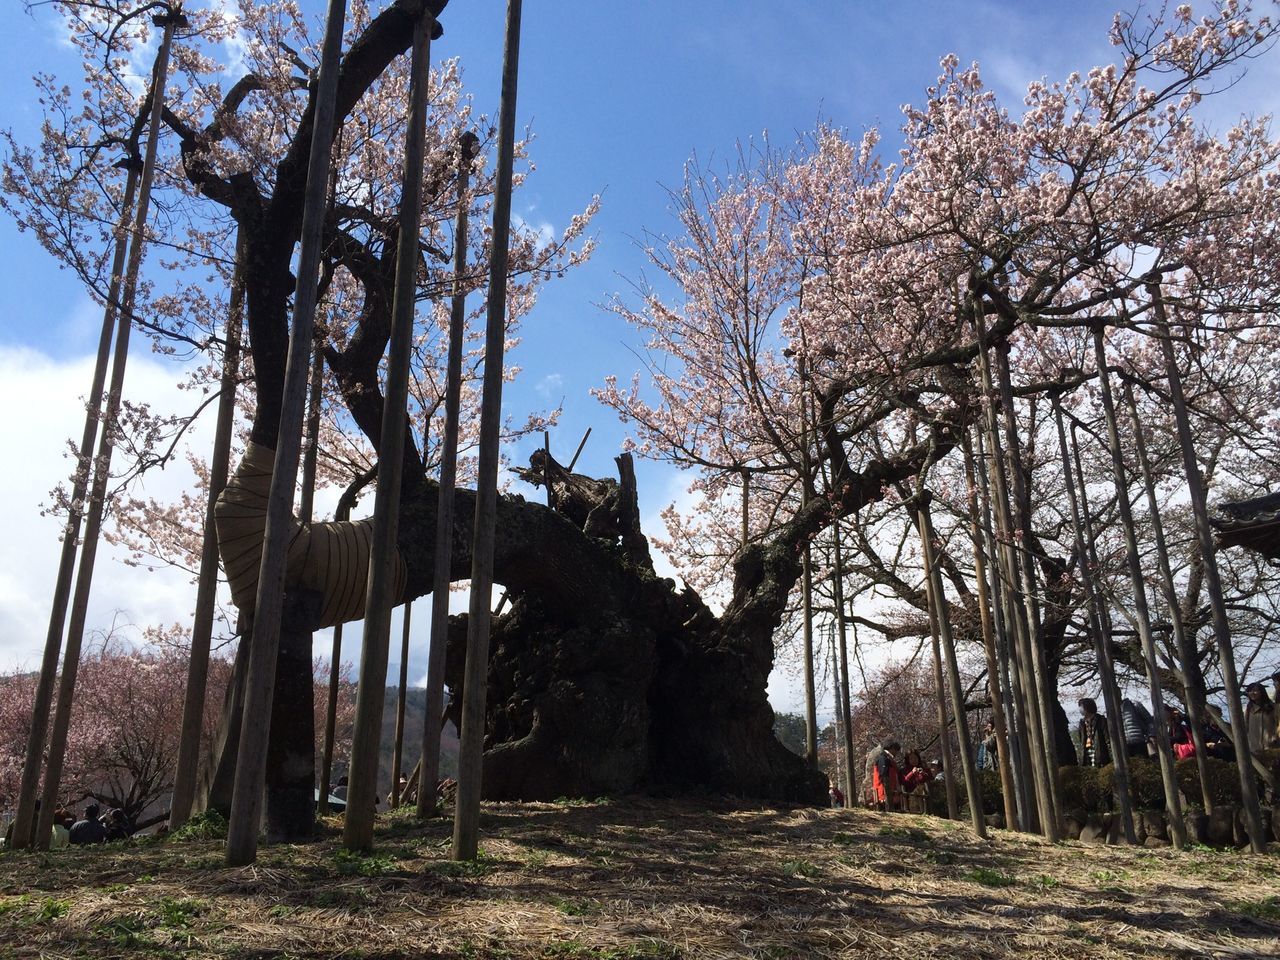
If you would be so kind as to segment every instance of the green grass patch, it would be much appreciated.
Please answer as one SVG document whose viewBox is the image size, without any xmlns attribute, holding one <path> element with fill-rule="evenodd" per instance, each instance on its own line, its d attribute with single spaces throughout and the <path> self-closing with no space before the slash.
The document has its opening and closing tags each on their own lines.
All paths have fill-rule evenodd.
<svg viewBox="0 0 1280 960">
<path fill-rule="evenodd" d="M 199 900 L 188 898 L 179 898 L 165 897 L 160 900 L 156 906 L 156 911 L 159 917 L 158 926 L 176 929 L 185 929 L 192 926 L 193 921 L 207 910 L 206 905 Z"/>
<path fill-rule="evenodd" d="M 683 954 L 672 945 L 655 940 L 643 941 L 622 946 L 593 946 L 573 940 L 553 944 L 545 948 L 540 956 L 549 960 L 553 958 L 572 958 L 572 960 L 682 960 Z"/>
<path fill-rule="evenodd" d="M 852 834 L 842 831 L 838 831 L 833 835 L 832 840 L 835 844 L 842 845 L 851 845 L 857 842 L 857 838 Z"/>
<path fill-rule="evenodd" d="M 914 827 L 884 826 L 877 831 L 880 836 L 902 839 L 917 843 L 929 842 L 931 838 L 929 834 L 923 830 Z"/>
<path fill-rule="evenodd" d="M 783 863 L 781 867 L 783 873 L 788 876 L 814 877 L 821 873 L 819 867 L 811 862 L 803 859 L 795 859 Z"/>
<path fill-rule="evenodd" d="M 41 904 L 36 914 L 36 920 L 43 922 L 57 920 L 69 913 L 71 906 L 71 900 L 65 899 L 49 898 Z"/>
<path fill-rule="evenodd" d="M 1259 900 L 1239 901 L 1228 904 L 1231 909 L 1240 914 L 1256 919 L 1271 921 L 1280 921 L 1280 896 L 1273 895 Z"/>
<path fill-rule="evenodd" d="M 227 821 L 218 811 L 210 809 L 198 814 L 190 818 L 183 826 L 169 834 L 169 839 L 180 841 L 225 839 L 227 835 Z"/>
<path fill-rule="evenodd" d="M 425 868 L 432 872 L 449 877 L 466 877 L 475 878 L 482 877 L 492 872 L 496 867 L 496 860 L 481 849 L 474 860 L 466 861 L 447 860 L 428 863 Z"/>
<path fill-rule="evenodd" d="M 372 877 L 382 876 L 394 872 L 397 868 L 397 859 L 389 853 L 379 854 L 363 854 L 339 848 L 332 856 L 339 874 Z"/>
<path fill-rule="evenodd" d="M 992 868 L 982 867 L 976 867 L 964 875 L 964 879 L 989 887 L 1009 887 L 1017 884 L 1017 879 L 1013 876 Z"/>
<path fill-rule="evenodd" d="M 600 906 L 598 902 L 588 899 L 576 899 L 554 898 L 549 903 L 566 916 L 588 916 L 599 912 Z"/>
</svg>

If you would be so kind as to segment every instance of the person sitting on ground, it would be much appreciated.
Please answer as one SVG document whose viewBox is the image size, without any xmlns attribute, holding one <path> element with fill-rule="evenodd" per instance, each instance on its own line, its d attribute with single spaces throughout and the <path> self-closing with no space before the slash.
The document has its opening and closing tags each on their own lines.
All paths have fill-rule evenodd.
<svg viewBox="0 0 1280 960">
<path fill-rule="evenodd" d="M 123 810 L 114 807 L 102 820 L 108 842 L 116 842 L 128 839 L 132 832 L 128 819 Z"/>
<path fill-rule="evenodd" d="M 74 818 L 63 807 L 58 807 L 55 812 L 50 845 L 50 850 L 62 849 L 68 846 L 70 841 L 70 828 L 74 823 Z"/>
<path fill-rule="evenodd" d="M 1194 756 L 1195 752 L 1194 742 L 1188 725 L 1181 711 L 1171 705 L 1166 705 L 1165 709 L 1169 727 L 1171 745 L 1175 760 L 1183 760 Z"/>
<path fill-rule="evenodd" d="M 895 739 L 884 744 L 883 748 L 876 760 L 872 770 L 873 788 L 876 808 L 883 811 L 901 809 L 900 777 L 896 757 L 901 748 Z"/>
<path fill-rule="evenodd" d="M 69 841 L 71 845 L 101 844 L 107 842 L 107 831 L 99 819 L 100 809 L 98 803 L 90 803 L 86 808 L 84 818 L 76 822 L 70 830 Z"/>
<path fill-rule="evenodd" d="M 34 802 L 34 810 L 32 818 L 27 849 L 34 849 L 36 845 L 36 840 L 41 800 L 37 798 Z M 4 836 L 4 846 L 11 849 L 13 846 L 13 837 L 16 820 L 9 823 Z"/>
<path fill-rule="evenodd" d="M 347 798 L 349 783 L 349 779 L 346 775 L 342 775 L 339 779 L 331 794 L 332 796 L 345 801 Z"/>
<path fill-rule="evenodd" d="M 1231 742 L 1215 717 L 1206 711 L 1205 721 L 1202 735 L 1207 756 L 1233 763 L 1235 759 L 1235 751 Z"/>
<path fill-rule="evenodd" d="M 1078 702 L 1082 715 L 1078 730 L 1080 747 L 1079 762 L 1080 766 L 1099 768 L 1107 765 L 1112 762 L 1110 744 L 1105 715 L 1098 713 L 1096 700 L 1090 698 L 1081 698 Z"/>
</svg>

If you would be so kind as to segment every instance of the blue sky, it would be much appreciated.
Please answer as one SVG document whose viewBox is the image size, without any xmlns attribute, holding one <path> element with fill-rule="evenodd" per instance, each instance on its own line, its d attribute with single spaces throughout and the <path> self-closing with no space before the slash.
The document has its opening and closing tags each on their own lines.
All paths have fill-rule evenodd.
<svg viewBox="0 0 1280 960">
<path fill-rule="evenodd" d="M 594 430 L 579 469 L 610 476 L 625 429 L 587 394 L 610 373 L 627 380 L 636 368 L 641 338 L 599 305 L 640 275 L 645 261 L 635 239 L 672 228 L 666 187 L 679 186 L 684 163 L 695 153 L 706 168 L 734 153 L 736 143 L 767 133 L 783 146 L 821 119 L 854 132 L 879 124 L 892 152 L 902 103 L 922 101 L 945 53 L 980 62 L 989 84 L 1015 109 L 1027 81 L 1111 61 L 1107 31 L 1116 8 L 1111 0 L 1052 3 L 923 0 L 904 5 L 812 0 L 808 3 L 710 2 L 560 0 L 525 4 L 519 123 L 532 125 L 537 171 L 516 201 L 516 212 L 529 222 L 559 228 L 598 191 L 605 201 L 594 227 L 600 245 L 592 262 L 546 288 L 513 358 L 526 372 L 505 399 L 513 415 L 564 400 L 565 412 L 552 447 L 565 455 L 589 425 Z M 52 587 L 58 525 L 37 514 L 45 492 L 66 475 L 62 438 L 79 433 L 75 396 L 88 388 L 87 358 L 94 346 L 99 316 L 71 277 L 6 219 L 0 219 L 0 261 L 7 281 L 0 285 L 0 438 L 11 455 L 18 443 L 26 468 L 0 482 L 0 492 L 20 533 L 0 549 L 0 669 L 35 661 L 43 639 L 42 612 Z M 28 79 L 38 69 L 77 79 L 50 7 L 24 13 L 12 2 L 0 45 L 8 95 L 0 102 L 0 124 L 32 143 L 40 120 Z M 459 56 L 479 110 L 496 110 L 505 2 L 454 0 L 444 14 L 445 35 L 433 48 L 434 57 Z M 94 617 L 100 627 L 120 608 L 132 622 L 182 617 L 184 584 L 123 568 L 115 562 L 94 599 Z M 1264 112 L 1277 72 L 1273 55 L 1218 105 L 1223 116 Z M 640 465 L 642 508 L 651 529 L 662 506 L 681 495 L 688 479 L 661 465 Z M 144 358 L 128 391 L 163 388 L 163 368 Z M 794 686 L 780 678 L 772 691 L 776 705 L 795 709 Z M 40 384 L 59 396 L 43 404 L 18 391 Z M 320 3 L 309 0 L 303 6 L 319 15 Z"/>
</svg>

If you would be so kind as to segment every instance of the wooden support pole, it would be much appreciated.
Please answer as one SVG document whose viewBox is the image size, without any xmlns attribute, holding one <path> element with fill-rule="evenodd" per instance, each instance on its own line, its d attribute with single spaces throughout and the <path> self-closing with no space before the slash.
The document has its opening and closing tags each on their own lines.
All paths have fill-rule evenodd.
<svg viewBox="0 0 1280 960">
<path fill-rule="evenodd" d="M 942 577 L 936 560 L 934 544 L 935 535 L 931 520 L 929 505 L 930 497 L 927 492 L 918 497 L 916 509 L 930 604 L 935 611 L 939 635 L 944 656 L 946 685 L 951 701 L 956 730 L 961 774 L 964 779 L 971 816 L 971 824 L 978 837 L 985 839 L 987 835 L 981 792 L 977 776 L 973 747 L 964 714 L 963 690 L 960 680 L 956 653 Z"/>
<path fill-rule="evenodd" d="M 78 448 L 67 520 L 63 536 L 50 616 L 41 666 L 33 701 L 13 832 L 15 848 L 26 848 L 31 837 L 40 773 L 43 764 L 54 690 L 84 510 L 84 503 L 93 471 L 93 454 L 117 318 L 120 289 L 131 233 L 129 229 L 141 168 L 138 158 L 128 158 L 123 162 L 127 169 L 126 184 L 115 238 L 111 272 L 91 387 L 88 395 L 82 439 Z"/>
<path fill-rule="evenodd" d="M 843 745 L 846 757 L 845 778 L 846 803 L 852 804 L 855 794 L 854 771 L 854 753 L 852 733 L 846 611 L 843 585 L 844 571 L 843 554 L 839 516 L 833 518 L 833 591 L 836 619 L 839 660 L 839 669 L 836 679 L 841 694 L 840 701 L 841 717 L 843 725 Z M 748 475 L 744 473 L 744 482 Z"/>
<path fill-rule="evenodd" d="M 801 595 L 803 667 L 805 706 L 805 759 L 810 766 L 816 766 L 817 756 L 816 692 L 814 671 L 812 555 L 810 541 L 806 538 L 802 546 L 801 563 Z M 800 385 L 800 490 L 801 512 L 808 506 L 811 465 L 809 457 L 808 381 L 804 352 L 799 355 L 798 370 Z"/>
<path fill-rule="evenodd" d="M 959 802 L 956 784 L 956 764 L 952 750 L 949 730 L 951 723 L 948 713 L 946 689 L 942 663 L 940 629 L 938 609 L 934 601 L 933 585 L 926 567 L 923 585 L 930 630 L 932 675 L 934 686 L 935 707 L 938 725 L 939 746 L 943 769 L 943 776 L 947 806 L 947 817 L 952 820 L 959 820 Z M 957 734 L 961 730 L 957 722 Z M 917 512 L 916 518 L 917 526 L 919 521 Z"/>
<path fill-rule="evenodd" d="M 371 849 L 376 805 L 391 612 L 400 598 L 395 595 L 398 527 L 407 424 L 407 402 L 420 251 L 419 242 L 431 44 L 436 19 L 424 8 L 415 25 L 411 55 L 408 121 L 399 214 L 395 283 L 383 413 L 378 449 L 378 467 L 359 680 L 343 840 L 346 850 L 359 851 Z M 397 784 L 400 770 L 394 769 L 391 776 Z"/>
<path fill-rule="evenodd" d="M 985 324 L 981 303 L 976 303 L 974 312 L 979 344 L 979 365 L 983 394 L 988 401 L 985 408 L 985 427 L 991 454 L 992 499 L 999 531 L 1000 559 L 1004 580 L 1003 594 L 1007 622 L 1012 623 L 1015 643 L 1014 671 L 1019 694 L 1019 714 L 1026 733 L 1027 758 L 1032 774 L 1040 831 L 1052 842 L 1058 842 L 1060 831 L 1054 800 L 1053 774 L 1046 750 L 1046 737 L 1052 737 L 1052 728 L 1044 724 L 1047 713 L 1033 667 L 1033 648 L 1038 641 L 1037 615 L 1031 596 L 1035 580 L 1027 581 L 1014 544 L 1013 520 L 1006 474 L 1005 456 L 1000 441 L 995 405 L 997 401 L 991 375 Z M 1009 473 L 1015 473 L 1020 465 L 1015 461 L 1009 465 Z M 1016 427 L 1014 423 L 1013 437 L 1016 444 Z"/>
<path fill-rule="evenodd" d="M 567 472 L 571 473 L 579 458 L 591 433 L 592 428 L 588 427 L 583 436 L 567 468 Z"/>
<path fill-rule="evenodd" d="M 466 276 L 468 244 L 468 186 L 471 167 L 478 150 L 478 139 L 467 133 L 459 143 L 459 153 L 451 311 L 446 375 L 445 424 L 442 443 L 438 498 L 426 695 L 416 807 L 417 816 L 422 817 L 435 814 L 440 764 L 440 726 L 433 721 L 443 710 L 445 656 L 447 643 L 452 549 L 454 534 L 454 500 L 460 413 L 462 351 L 466 322 Z"/>
<path fill-rule="evenodd" d="M 219 569 L 214 510 L 217 500 L 227 482 L 241 355 L 241 336 L 244 290 L 244 264 L 247 248 L 246 234 L 239 230 L 229 300 L 228 318 L 224 328 L 224 353 L 214 439 L 209 468 L 209 484 L 204 523 L 204 533 L 178 755 L 175 770 L 169 825 L 171 831 L 180 828 L 189 818 L 196 788 Z"/>
<path fill-rule="evenodd" d="M 975 568 L 975 578 L 984 652 L 988 675 L 988 687 L 992 704 L 992 718 L 997 744 L 996 768 L 1000 776 L 1005 822 L 1007 829 L 1016 829 L 1019 822 L 1006 718 L 1006 709 L 1002 692 L 990 600 L 988 595 L 986 566 L 981 543 L 974 458 L 969 431 L 965 428 L 961 442 L 965 471 L 968 510 Z"/>
<path fill-rule="evenodd" d="M 400 781 L 402 772 L 404 725 L 406 708 L 412 601 L 407 599 L 403 607 L 401 656 L 400 656 L 391 777 L 391 809 L 398 808 L 402 800 Z"/>
<path fill-rule="evenodd" d="M 498 155 L 493 216 L 483 385 L 466 662 L 465 666 L 458 785 L 451 856 L 457 860 L 474 860 L 477 855 L 484 740 L 497 490 L 506 310 L 512 179 L 522 3 L 518 0 L 508 0 L 498 140 Z"/>
<path fill-rule="evenodd" d="M 1223 678 L 1231 725 L 1236 732 L 1238 746 L 1236 751 L 1242 798 L 1251 848 L 1256 853 L 1265 853 L 1267 842 L 1263 827 L 1256 784 L 1252 774 L 1245 733 L 1247 729 L 1226 610 L 1211 529 L 1209 525 L 1204 481 L 1196 457 L 1181 377 L 1171 339 L 1171 333 L 1158 279 L 1153 279 L 1146 288 L 1152 302 L 1168 378 L 1170 395 L 1181 448 L 1205 579 L 1206 590 L 1209 596 L 1214 634 L 1219 654 L 1219 667 Z"/>
<path fill-rule="evenodd" d="M 1010 669 L 1010 662 L 1015 656 L 1016 643 L 1010 618 L 1006 615 L 1008 600 L 1002 579 L 1000 554 L 993 531 L 987 456 L 984 447 L 984 431 L 978 428 L 974 433 L 977 443 L 975 470 L 978 482 L 979 502 L 979 553 L 983 554 L 988 573 L 997 660 L 1000 672 L 1000 685 L 1005 694 L 1005 705 L 1007 709 L 1006 727 L 1018 812 L 1018 829 L 1029 832 L 1035 831 L 1032 773 L 1029 766 L 1029 751 L 1021 704 L 1022 700 L 1017 671 Z"/>
<path fill-rule="evenodd" d="M 1095 573 L 1087 547 L 1060 397 L 1060 391 L 1053 390 L 1050 395 L 1056 426 L 1074 538 L 1075 548 L 1091 629 L 1101 688 L 1108 721 L 1108 732 L 1112 746 L 1114 793 L 1118 802 L 1124 836 L 1130 844 L 1136 844 L 1136 837 L 1129 785 L 1128 759 L 1125 742 L 1120 694 L 1111 654 L 1111 636 L 1101 610 L 1103 601 L 1095 584 Z"/>
<path fill-rule="evenodd" d="M 333 629 L 327 702 L 326 708 L 320 780 L 320 796 L 317 807 L 317 814 L 326 816 L 329 812 L 328 800 L 332 787 L 332 771 L 335 746 L 337 705 L 340 688 L 340 676 L 343 630 L 343 623 L 337 623 Z M 369 470 L 355 479 L 344 491 L 335 510 L 335 519 L 338 523 L 347 521 L 361 491 L 376 475 L 376 470 Z"/>
<path fill-rule="evenodd" d="M 305 191 L 293 316 L 281 404 L 280 426 L 269 494 L 243 710 L 225 862 L 230 866 L 246 865 L 256 858 L 270 729 L 263 719 L 271 716 L 284 596 L 284 578 L 305 407 L 327 189 L 333 136 L 339 61 L 346 11 L 345 0 L 330 0 L 314 102 L 312 134 Z"/>
<path fill-rule="evenodd" d="M 121 293 L 110 382 L 106 396 L 102 427 L 87 506 L 84 540 L 72 603 L 56 708 L 50 737 L 41 808 L 37 821 L 36 846 L 47 850 L 51 836 L 74 698 L 77 673 L 106 498 L 124 382 L 139 274 L 146 245 L 145 235 L 161 125 L 168 68 L 174 31 L 188 22 L 177 8 L 173 12 L 156 17 L 155 23 L 162 27 L 163 34 L 154 69 L 148 135 L 145 147 L 131 241 Z M 17 837 L 21 823 L 13 831 Z"/>
<path fill-rule="evenodd" d="M 1037 595 L 1037 581 L 1032 546 L 1035 540 L 1032 522 L 1031 494 L 1021 455 L 1021 444 L 1012 390 L 1008 340 L 1002 340 L 996 347 L 1000 392 L 1005 424 L 1005 443 L 1013 489 L 1013 511 L 1020 537 L 1014 548 L 1021 570 L 1031 670 L 1035 693 L 1035 706 L 1038 710 L 1050 805 L 1053 813 L 1052 836 L 1046 831 L 1046 836 L 1056 842 L 1060 833 L 1062 798 L 1059 761 L 1057 757 L 1054 714 L 1050 704 L 1057 702 L 1057 692 L 1050 682 Z"/>
<path fill-rule="evenodd" d="M 1204 735 L 1206 716 L 1205 684 L 1193 638 L 1186 629 L 1172 571 L 1155 484 L 1148 455 L 1143 428 L 1130 380 L 1124 378 L 1122 391 L 1130 416 L 1141 475 L 1146 496 L 1160 576 L 1160 582 L 1169 615 L 1183 683 L 1184 697 L 1188 713 L 1203 807 L 1206 814 L 1210 814 L 1214 806 L 1210 784 Z"/>
<path fill-rule="evenodd" d="M 1103 328 L 1100 323 L 1093 326 L 1094 351 L 1107 426 L 1110 452 L 1119 513 L 1125 538 L 1127 563 L 1133 592 L 1134 614 L 1140 638 L 1150 694 L 1150 701 L 1155 723 L 1155 731 L 1171 839 L 1175 849 L 1181 850 L 1186 844 L 1186 827 L 1183 819 L 1170 740 L 1170 732 L 1161 691 L 1145 586 L 1137 544 L 1106 356 Z"/>
</svg>

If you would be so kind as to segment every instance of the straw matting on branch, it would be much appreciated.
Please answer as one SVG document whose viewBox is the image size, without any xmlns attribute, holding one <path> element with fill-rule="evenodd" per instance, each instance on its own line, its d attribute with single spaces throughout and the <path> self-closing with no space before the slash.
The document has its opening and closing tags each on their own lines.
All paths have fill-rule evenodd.
<svg viewBox="0 0 1280 960">
<path fill-rule="evenodd" d="M 1021 957 L 1064 958 L 1280 956 L 1279 862 L 1273 857 L 1201 850 L 1185 852 L 1048 843 L 998 830 L 984 843 L 959 823 L 914 816 L 851 811 L 708 808 L 687 801 L 622 800 L 592 804 L 496 804 L 483 807 L 483 852 L 475 864 L 448 861 L 449 822 L 394 815 L 379 818 L 376 854 L 362 858 L 339 850 L 335 819 L 320 844 L 265 847 L 256 866 L 224 869 L 218 842 L 172 840 L 125 847 L 81 848 L 48 855 L 0 854 L 0 957 L 50 956 L 331 957 L 689 958 L 792 957 Z"/>
</svg>

